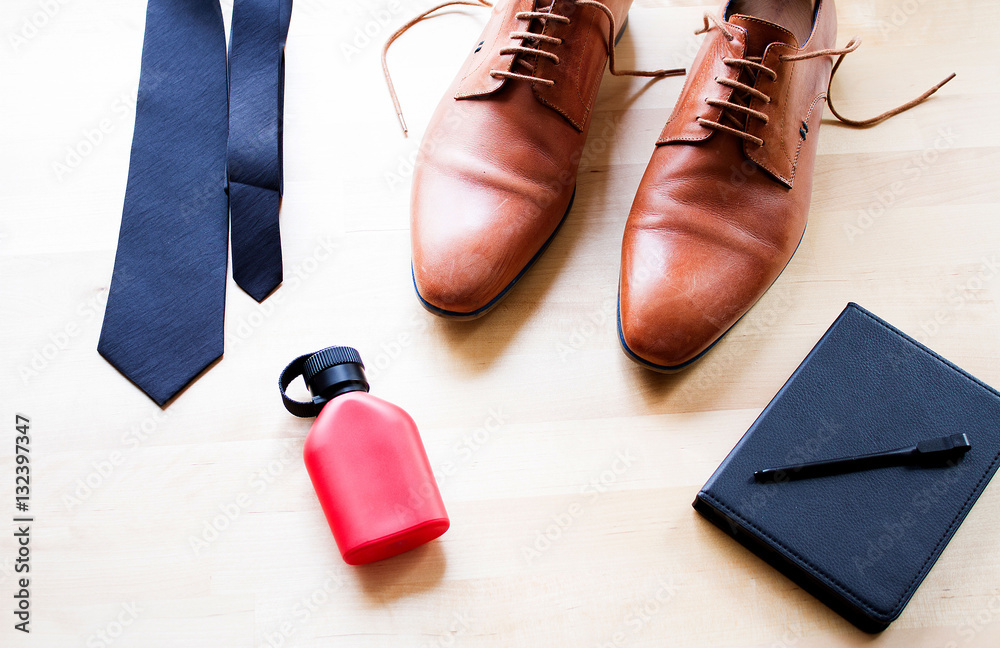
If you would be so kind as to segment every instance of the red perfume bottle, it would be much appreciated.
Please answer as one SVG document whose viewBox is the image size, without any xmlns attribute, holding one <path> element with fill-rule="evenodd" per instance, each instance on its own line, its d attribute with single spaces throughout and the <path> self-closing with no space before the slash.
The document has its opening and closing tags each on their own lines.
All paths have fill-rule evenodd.
<svg viewBox="0 0 1000 648">
<path fill-rule="evenodd" d="M 415 423 L 402 408 L 371 395 L 359 352 L 349 347 L 331 347 L 296 359 L 282 373 L 279 384 L 286 410 L 299 417 L 318 416 L 306 438 L 304 453 L 306 467 L 343 558 L 348 564 L 360 565 L 395 556 L 437 538 L 449 528 L 450 523 Z M 294 401 L 285 394 L 286 387 L 301 374 L 314 399 L 309 403 Z"/>
</svg>

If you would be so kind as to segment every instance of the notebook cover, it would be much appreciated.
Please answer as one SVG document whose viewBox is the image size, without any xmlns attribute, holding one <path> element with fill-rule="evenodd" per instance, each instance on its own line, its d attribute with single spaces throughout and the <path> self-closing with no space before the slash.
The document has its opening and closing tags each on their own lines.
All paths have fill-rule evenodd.
<svg viewBox="0 0 1000 648">
<path fill-rule="evenodd" d="M 1000 458 L 1000 394 L 858 305 L 851 302 L 831 326 L 700 491 L 694 503 L 695 509 L 858 627 L 871 633 L 883 630 L 897 618 L 995 472 Z M 965 432 L 972 446 L 962 459 L 949 466 L 933 468 L 902 466 L 771 484 L 756 484 L 752 474 L 759 469 L 910 446 L 924 439 Z"/>
</svg>

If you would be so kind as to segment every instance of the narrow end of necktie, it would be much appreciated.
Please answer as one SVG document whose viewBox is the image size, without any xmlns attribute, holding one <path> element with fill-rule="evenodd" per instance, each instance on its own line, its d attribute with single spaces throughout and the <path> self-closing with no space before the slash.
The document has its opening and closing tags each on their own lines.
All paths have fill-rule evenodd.
<svg viewBox="0 0 1000 648">
<path fill-rule="evenodd" d="M 229 186 L 231 217 L 231 235 L 234 281 L 257 301 L 261 302 L 281 284 L 283 275 L 278 217 L 280 206 L 280 195 L 278 191 L 241 183 L 231 180 Z"/>
<path fill-rule="evenodd" d="M 268 297 L 280 286 L 281 280 L 281 276 L 279 272 L 276 280 L 273 278 L 263 278 L 256 276 L 249 278 L 244 277 L 242 280 L 234 271 L 234 278 L 238 286 L 259 303 L 264 301 Z"/>
</svg>

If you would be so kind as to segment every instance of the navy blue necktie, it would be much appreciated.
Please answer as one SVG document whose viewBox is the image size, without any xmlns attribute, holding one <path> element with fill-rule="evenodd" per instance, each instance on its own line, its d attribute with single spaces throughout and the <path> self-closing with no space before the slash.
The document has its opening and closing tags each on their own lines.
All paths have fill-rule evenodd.
<svg viewBox="0 0 1000 648">
<path fill-rule="evenodd" d="M 262 301 L 282 281 L 282 271 L 278 217 L 282 182 L 283 50 L 291 13 L 292 0 L 237 0 L 233 10 L 229 63 L 230 85 L 228 159 L 232 230 L 233 276 L 238 285 L 258 301 Z"/>
<path fill-rule="evenodd" d="M 289 19 L 280 17 L 289 0 L 237 0 L 234 10 L 233 47 L 237 53 L 234 85 L 239 107 L 230 121 L 226 42 L 219 0 L 148 0 L 132 150 L 117 253 L 98 351 L 159 405 L 167 401 L 222 355 L 230 198 L 227 194 L 227 154 L 237 154 L 229 175 L 256 188 L 260 177 L 274 186 L 273 177 L 255 170 L 276 170 L 276 194 L 280 189 L 280 98 L 266 98 L 267 93 L 281 94 L 281 51 Z M 261 300 L 281 281 L 280 248 L 277 227 L 277 202 L 239 192 L 233 202 L 256 216 L 233 223 L 234 267 L 252 268 L 240 284 L 254 297 Z M 246 15 L 243 5 L 270 5 L 275 17 L 257 25 L 235 15 Z M 273 224 L 264 223 L 258 201 L 273 204 Z M 258 40 L 264 43 L 255 57 L 243 54 L 256 48 L 245 43 Z M 272 145 L 251 146 L 273 137 Z M 240 134 L 231 140 L 229 134 L 231 126 Z M 272 57 L 262 52 L 273 45 Z"/>
</svg>

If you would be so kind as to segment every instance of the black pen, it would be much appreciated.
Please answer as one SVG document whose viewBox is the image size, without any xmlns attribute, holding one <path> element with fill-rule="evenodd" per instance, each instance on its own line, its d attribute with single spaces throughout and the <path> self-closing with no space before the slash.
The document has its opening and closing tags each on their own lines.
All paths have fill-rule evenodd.
<svg viewBox="0 0 1000 648">
<path fill-rule="evenodd" d="M 754 474 L 755 481 L 759 483 L 770 483 L 833 475 L 898 465 L 943 465 L 948 461 L 960 458 L 972 447 L 965 434 L 955 434 L 938 438 L 922 441 L 913 446 L 861 455 L 758 470 Z"/>
</svg>

